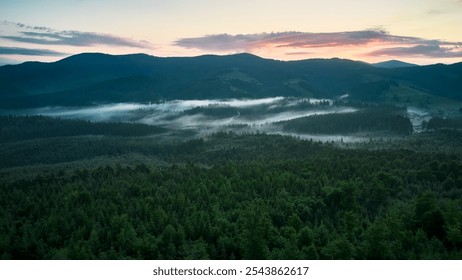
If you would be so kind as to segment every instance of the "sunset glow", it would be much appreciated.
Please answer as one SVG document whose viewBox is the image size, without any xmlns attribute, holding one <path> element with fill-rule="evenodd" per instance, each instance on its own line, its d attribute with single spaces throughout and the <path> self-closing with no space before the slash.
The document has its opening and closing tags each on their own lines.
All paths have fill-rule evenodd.
<svg viewBox="0 0 462 280">
<path fill-rule="evenodd" d="M 206 0 L 194 1 L 175 0 L 171 1 L 149 1 L 145 0 L 123 1 L 92 1 L 80 0 L 48 1 L 6 0 L 0 3 L 0 63 L 19 62 L 28 60 L 53 61 L 81 52 L 101 52 L 114 54 L 135 53 L 145 53 L 156 56 L 193 56 L 205 54 L 227 54 L 247 52 L 267 58 L 282 60 L 296 60 L 312 58 L 330 58 L 335 57 L 372 62 L 396 59 L 419 64 L 450 63 L 462 61 L 462 34 L 459 27 L 462 16 L 462 1 L 455 0 L 367 1 L 363 0 L 347 1 L 334 0 L 318 1 L 264 1 L 260 0 L 227 2 Z"/>
</svg>

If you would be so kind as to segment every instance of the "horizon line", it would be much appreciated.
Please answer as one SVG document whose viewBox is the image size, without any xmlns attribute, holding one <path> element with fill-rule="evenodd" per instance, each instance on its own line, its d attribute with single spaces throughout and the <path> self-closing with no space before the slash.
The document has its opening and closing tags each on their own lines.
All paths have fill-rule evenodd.
<svg viewBox="0 0 462 280">
<path fill-rule="evenodd" d="M 102 52 L 83 52 L 81 53 L 71 54 L 62 58 L 49 62 L 45 61 L 33 60 L 17 61 L 17 63 L 12 62 L 8 62 L 8 58 L 3 64 L 0 57 L 0 67 L 10 65 L 19 65 L 25 63 L 54 63 L 71 58 L 76 56 L 83 55 L 104 55 L 117 57 L 126 56 L 142 55 L 151 57 L 156 58 L 162 58 L 166 59 L 173 58 L 197 58 L 209 56 L 218 57 L 224 57 L 242 55 L 247 55 L 266 60 L 270 60 L 282 62 L 295 62 L 299 61 L 320 60 L 343 60 L 367 64 L 373 66 L 383 63 L 388 62 L 399 62 L 413 65 L 418 66 L 426 66 L 443 64 L 444 65 L 451 65 L 455 64 L 462 63 L 462 61 L 451 63 L 435 62 L 437 63 L 424 64 L 412 63 L 402 60 L 394 58 L 378 62 L 371 63 L 366 61 L 347 58 L 338 57 L 334 56 L 329 58 L 313 58 L 299 59 L 289 60 L 270 58 L 265 57 L 254 54 L 247 52 L 234 53 L 228 54 L 218 54 L 210 53 L 197 55 L 173 56 L 158 56 L 146 53 L 140 52 L 129 53 L 119 54 L 114 54 Z"/>
</svg>

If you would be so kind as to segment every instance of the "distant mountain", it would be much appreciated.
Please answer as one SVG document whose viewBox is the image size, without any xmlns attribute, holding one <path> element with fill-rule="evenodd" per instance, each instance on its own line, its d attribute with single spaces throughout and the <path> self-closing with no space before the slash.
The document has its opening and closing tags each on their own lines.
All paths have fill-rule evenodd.
<svg viewBox="0 0 462 280">
<path fill-rule="evenodd" d="M 19 64 L 20 62 L 18 61 L 6 58 L 0 58 L 0 66 L 14 64 Z"/>
<path fill-rule="evenodd" d="M 388 60 L 390 61 L 386 61 L 372 64 L 370 64 L 376 67 L 392 69 L 395 68 L 411 67 L 420 66 L 416 64 L 413 64 L 397 60 Z"/>
<path fill-rule="evenodd" d="M 28 62 L 17 65 L 0 66 L 0 108 L 7 109 L 52 106 L 80 106 L 98 103 L 133 102 L 146 102 L 175 99 L 256 98 L 279 96 L 313 97 L 318 98 L 334 98 L 348 93 L 350 99 L 362 101 L 378 101 L 390 88 L 397 87 L 410 88 L 433 95 L 462 100 L 462 63 L 450 65 L 438 65 L 389 69 L 377 67 L 361 62 L 339 59 L 315 59 L 287 62 L 261 58 L 250 54 L 240 54 L 223 56 L 209 55 L 194 57 L 182 57 L 162 58 L 143 54 L 121 55 L 117 56 L 97 53 L 86 53 L 69 57 L 53 63 Z"/>
</svg>

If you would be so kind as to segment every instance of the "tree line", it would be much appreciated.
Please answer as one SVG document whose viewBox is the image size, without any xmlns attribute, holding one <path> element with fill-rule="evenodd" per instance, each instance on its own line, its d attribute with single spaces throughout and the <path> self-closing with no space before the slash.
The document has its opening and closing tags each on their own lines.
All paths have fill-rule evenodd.
<svg viewBox="0 0 462 280">
<path fill-rule="evenodd" d="M 0 116 L 0 142 L 13 142 L 28 139 L 77 136 L 84 135 L 95 135 L 118 136 L 144 136 L 161 133 L 167 130 L 161 127 L 137 123 L 107 122 L 94 122 L 76 119 L 60 119 L 44 116 L 31 115 L 31 116 L 12 116 Z"/>
<path fill-rule="evenodd" d="M 324 114 L 315 115 L 303 117 L 287 121 L 280 122 L 284 130 L 291 132 L 302 133 L 325 134 L 343 134 L 366 133 L 382 133 L 404 135 L 412 134 L 413 128 L 410 118 L 403 114 L 401 109 L 390 106 L 372 106 L 370 107 L 362 108 L 357 111 L 346 113 Z"/>
</svg>

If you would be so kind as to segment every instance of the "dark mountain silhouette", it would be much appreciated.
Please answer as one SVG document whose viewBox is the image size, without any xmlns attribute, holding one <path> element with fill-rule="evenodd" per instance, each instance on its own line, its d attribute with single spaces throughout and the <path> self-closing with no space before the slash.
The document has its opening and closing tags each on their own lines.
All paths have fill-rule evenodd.
<svg viewBox="0 0 462 280">
<path fill-rule="evenodd" d="M 393 69 L 394 68 L 410 67 L 414 67 L 418 66 L 417 64 L 413 64 L 397 60 L 388 60 L 390 61 L 385 61 L 377 63 L 371 64 L 372 65 L 377 67 Z"/>
<path fill-rule="evenodd" d="M 315 59 L 287 62 L 261 58 L 250 54 L 240 54 L 223 56 L 209 55 L 194 57 L 182 57 L 162 58 L 142 54 L 120 55 L 112 55 L 96 53 L 86 53 L 69 57 L 53 63 L 28 62 L 17 65 L 8 65 L 0 67 L 0 107 L 4 109 L 39 107 L 44 106 L 78 106 L 99 103 L 130 102 L 146 102 L 170 99 L 245 98 L 256 98 L 276 96 L 297 96 L 323 98 L 334 98 L 348 93 L 351 99 L 363 101 L 375 101 L 391 87 L 403 85 L 434 95 L 462 100 L 462 63 L 450 65 L 436 65 L 390 69 L 375 67 L 367 63 L 341 59 Z"/>
</svg>

